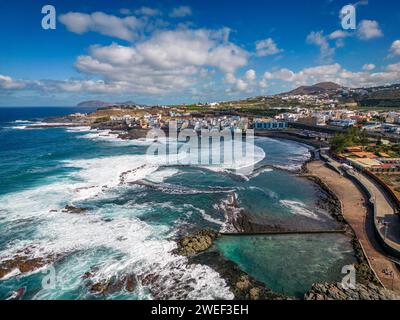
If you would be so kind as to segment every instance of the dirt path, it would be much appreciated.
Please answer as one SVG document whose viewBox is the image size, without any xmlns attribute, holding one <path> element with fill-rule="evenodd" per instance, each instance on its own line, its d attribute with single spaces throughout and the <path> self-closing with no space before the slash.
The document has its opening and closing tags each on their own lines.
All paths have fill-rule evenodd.
<svg viewBox="0 0 400 320">
<path fill-rule="evenodd" d="M 386 288 L 400 293 L 400 275 L 398 270 L 392 261 L 386 257 L 375 237 L 373 227 L 372 213 L 367 209 L 366 200 L 363 194 L 353 182 L 325 166 L 322 161 L 315 161 L 306 165 L 309 173 L 318 177 L 326 184 L 330 187 L 332 191 L 336 194 L 343 204 L 343 215 L 348 223 L 351 225 L 355 232 L 364 249 L 373 269 Z M 386 270 L 393 271 L 394 276 L 394 280 L 384 271 Z"/>
</svg>

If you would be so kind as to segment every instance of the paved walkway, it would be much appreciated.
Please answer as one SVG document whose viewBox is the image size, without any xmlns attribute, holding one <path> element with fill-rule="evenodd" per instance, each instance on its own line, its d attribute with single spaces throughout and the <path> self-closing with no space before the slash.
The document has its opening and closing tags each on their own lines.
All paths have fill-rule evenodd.
<svg viewBox="0 0 400 320">
<path fill-rule="evenodd" d="M 340 175 L 333 170 L 328 168 L 322 161 L 315 161 L 308 164 L 307 167 L 310 173 L 318 177 L 331 188 L 341 201 L 343 205 L 343 215 L 348 223 L 352 226 L 356 235 L 363 247 L 373 269 L 386 288 L 391 289 L 400 293 L 400 274 L 394 263 L 387 257 L 375 237 L 373 226 L 373 213 L 368 210 L 366 204 L 366 200 L 363 193 L 359 189 L 352 181 Z M 387 271 L 393 272 L 394 278 L 388 276 Z"/>
<path fill-rule="evenodd" d="M 390 243 L 391 246 L 400 250 L 400 219 L 396 216 L 395 211 L 390 201 L 385 194 L 385 192 L 372 180 L 364 175 L 358 173 L 353 171 L 356 176 L 363 182 L 374 195 L 375 204 L 377 209 L 376 211 L 378 219 L 378 221 L 383 221 L 387 223 L 387 236 L 386 241 Z M 380 230 L 385 235 L 385 227 L 382 223 Z"/>
</svg>

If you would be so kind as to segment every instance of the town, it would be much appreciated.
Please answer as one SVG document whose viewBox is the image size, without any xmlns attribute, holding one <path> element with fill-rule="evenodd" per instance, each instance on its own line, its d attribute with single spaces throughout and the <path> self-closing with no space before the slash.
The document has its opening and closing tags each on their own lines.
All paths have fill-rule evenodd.
<svg viewBox="0 0 400 320">
<path fill-rule="evenodd" d="M 230 130 L 233 134 L 254 132 L 254 136 L 296 141 L 311 147 L 312 158 L 303 165 L 304 175 L 317 181 L 328 192 L 334 192 L 342 202 L 341 214 L 337 218 L 341 221 L 347 221 L 352 229 L 351 233 L 360 241 L 361 249 L 370 260 L 369 267 L 377 272 L 378 278 L 386 287 L 394 290 L 398 282 L 391 262 L 400 260 L 400 225 L 398 220 L 400 209 L 400 113 L 395 106 L 398 102 L 400 85 L 355 89 L 341 87 L 333 83 L 320 83 L 313 86 L 304 86 L 287 93 L 278 95 L 249 98 L 244 100 L 156 106 L 144 106 L 129 102 L 121 103 L 85 102 L 79 106 L 98 104 L 96 111 L 87 113 L 77 113 L 62 117 L 46 119 L 46 126 L 89 127 L 93 130 L 105 130 L 124 140 L 147 139 L 150 130 L 159 129 L 168 134 L 173 125 L 178 131 L 192 130 L 200 136 L 210 137 L 210 133 Z M 372 238 L 381 249 L 377 250 L 371 246 Z M 360 227 L 368 223 L 368 229 Z M 386 257 L 381 260 L 382 251 Z M 374 230 L 372 234 L 366 230 Z M 362 204 L 363 197 L 366 202 Z"/>
</svg>

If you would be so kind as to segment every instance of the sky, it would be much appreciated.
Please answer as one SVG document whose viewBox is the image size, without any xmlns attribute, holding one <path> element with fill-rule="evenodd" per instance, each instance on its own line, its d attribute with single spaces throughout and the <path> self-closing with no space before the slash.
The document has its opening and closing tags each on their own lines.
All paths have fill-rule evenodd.
<svg viewBox="0 0 400 320">
<path fill-rule="evenodd" d="M 0 106 L 72 106 L 84 100 L 99 100 L 111 102 L 133 101 L 137 103 L 155 105 L 222 101 L 285 92 L 301 85 L 309 85 L 325 81 L 332 81 L 344 86 L 359 87 L 400 83 L 400 0 L 363 0 L 356 2 L 336 0 L 248 0 L 244 1 L 208 0 L 34 0 L 1 1 L 0 11 Z M 341 9 L 351 3 L 356 10 L 355 29 L 343 30 Z M 47 4 L 55 8 L 55 29 L 43 29 L 41 20 L 47 16 L 41 10 Z"/>
</svg>

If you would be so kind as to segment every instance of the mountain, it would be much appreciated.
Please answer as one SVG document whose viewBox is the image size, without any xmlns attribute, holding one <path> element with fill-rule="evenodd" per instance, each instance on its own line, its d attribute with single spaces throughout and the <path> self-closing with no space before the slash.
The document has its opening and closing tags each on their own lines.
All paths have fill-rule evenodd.
<svg viewBox="0 0 400 320">
<path fill-rule="evenodd" d="M 280 95 L 306 95 L 321 94 L 338 90 L 338 89 L 342 88 L 341 86 L 335 83 L 331 82 L 324 82 L 309 86 L 302 86 L 289 92 L 287 92 Z"/>
<path fill-rule="evenodd" d="M 97 108 L 105 108 L 113 106 L 126 107 L 138 106 L 138 104 L 137 103 L 133 101 L 117 102 L 106 102 L 98 100 L 91 100 L 89 101 L 85 101 L 78 104 L 77 107 Z"/>
<path fill-rule="evenodd" d="M 95 100 L 91 100 L 89 101 L 85 101 L 78 104 L 77 107 L 83 107 L 94 108 L 107 107 L 113 105 L 112 103 L 105 102 L 103 101 Z"/>
<path fill-rule="evenodd" d="M 368 107 L 377 107 L 396 108 L 400 107 L 400 84 L 393 84 L 393 85 L 368 88 L 359 89 L 359 93 L 353 95 L 354 100 L 360 103 L 361 106 Z"/>
<path fill-rule="evenodd" d="M 124 102 L 119 102 L 115 103 L 115 105 L 122 106 L 132 106 L 139 105 L 136 102 L 132 101 L 126 101 Z"/>
</svg>

